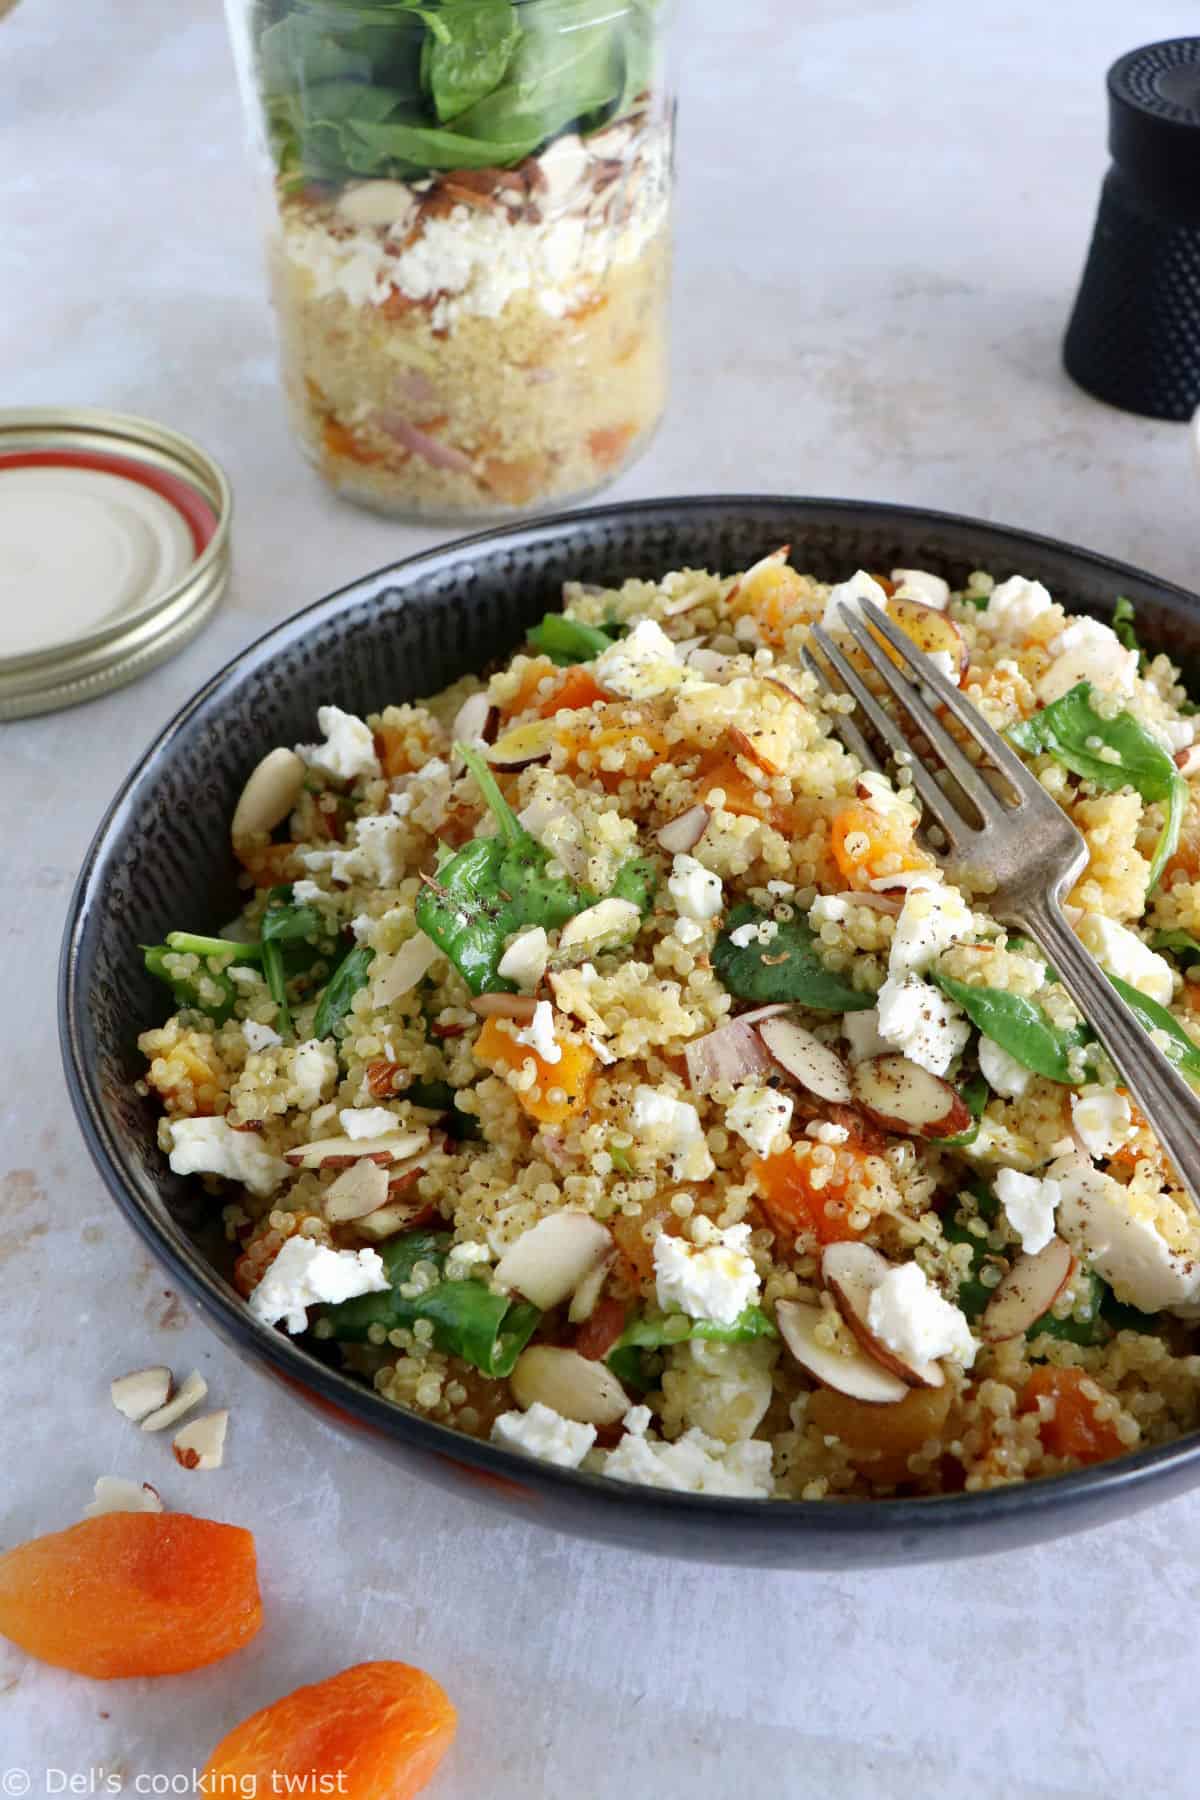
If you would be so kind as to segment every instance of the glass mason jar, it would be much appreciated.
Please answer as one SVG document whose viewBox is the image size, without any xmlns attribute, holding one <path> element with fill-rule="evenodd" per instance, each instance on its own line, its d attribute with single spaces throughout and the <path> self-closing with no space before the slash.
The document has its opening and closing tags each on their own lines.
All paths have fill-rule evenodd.
<svg viewBox="0 0 1200 1800">
<path fill-rule="evenodd" d="M 240 79 L 271 191 L 269 257 L 289 415 L 302 449 L 339 493 L 394 514 L 443 518 L 502 516 L 582 497 L 606 484 L 645 446 L 665 406 L 673 106 L 664 71 L 668 0 L 226 0 Z"/>
</svg>

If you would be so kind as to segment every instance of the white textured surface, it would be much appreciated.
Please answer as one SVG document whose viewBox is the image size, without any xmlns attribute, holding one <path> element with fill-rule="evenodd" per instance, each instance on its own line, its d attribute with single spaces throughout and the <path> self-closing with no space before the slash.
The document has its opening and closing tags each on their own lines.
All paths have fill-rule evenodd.
<svg viewBox="0 0 1200 1800">
<path fill-rule="evenodd" d="M 4 1150 L 0 1237 L 7 1363 L 0 1433 L 5 1542 L 69 1523 L 103 1471 L 160 1481 L 167 1503 L 234 1519 L 257 1530 L 269 1624 L 237 1662 L 164 1684 L 93 1684 L 36 1666 L 0 1644 L 0 1764 L 31 1769 L 31 1794 L 62 1790 L 45 1767 L 176 1776 L 193 1768 L 237 1717 L 284 1691 L 363 1657 L 412 1658 L 443 1679 L 463 1711 L 460 1741 L 430 1792 L 440 1800 L 711 1800 L 728 1796 L 1175 1796 L 1195 1791 L 1199 1497 L 1038 1553 L 946 1568 L 817 1578 L 677 1567 L 532 1532 L 365 1459 L 242 1367 L 181 1306 L 120 1224 L 84 1157 L 59 1078 L 51 991 L 60 925 L 73 874 L 105 802 L 152 733 L 211 670 L 273 620 L 356 574 L 433 540 L 330 501 L 285 439 L 233 80 L 215 0 L 123 0 L 89 7 L 25 0 L 1 24 L 0 370 L 4 403 L 93 403 L 144 411 L 193 432 L 226 462 L 237 492 L 237 580 L 222 615 L 184 655 L 133 689 L 77 712 L 3 728 Z M 956 507 L 1086 542 L 1186 582 L 1195 578 L 1197 500 L 1185 432 L 1102 409 L 1075 392 L 1058 370 L 1058 347 L 1104 163 L 1103 70 L 1129 44 L 1196 28 L 1184 4 L 1013 0 L 762 0 L 754 8 L 691 0 L 686 44 L 675 405 L 651 455 L 616 491 L 812 490 Z M 161 1360 L 206 1372 L 213 1404 L 233 1409 L 225 1469 L 189 1476 L 111 1411 L 105 1385 L 123 1369 Z"/>
</svg>

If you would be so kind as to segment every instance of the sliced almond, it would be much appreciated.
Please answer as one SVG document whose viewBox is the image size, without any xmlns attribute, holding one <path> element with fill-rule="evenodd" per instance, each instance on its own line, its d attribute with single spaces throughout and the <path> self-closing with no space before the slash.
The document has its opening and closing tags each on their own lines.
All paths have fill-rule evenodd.
<svg viewBox="0 0 1200 1800">
<path fill-rule="evenodd" d="M 436 1216 L 431 1204 L 415 1197 L 412 1201 L 391 1201 L 355 1222 L 355 1234 L 371 1243 L 382 1242 L 398 1233 L 430 1222 Z"/>
<path fill-rule="evenodd" d="M 370 979 L 370 997 L 373 1007 L 384 1008 L 411 992 L 421 980 L 441 952 L 425 933 L 418 931 L 393 953 L 376 957 Z"/>
<path fill-rule="evenodd" d="M 519 1356 L 509 1381 L 516 1402 L 524 1411 L 539 1401 L 567 1419 L 600 1427 L 617 1423 L 629 1409 L 631 1402 L 618 1380 L 603 1361 L 587 1359 L 575 1350 L 538 1344 L 527 1349 Z"/>
<path fill-rule="evenodd" d="M 860 905 L 879 912 L 897 916 L 902 909 L 903 901 L 899 896 L 868 890 L 851 890 L 841 892 L 831 897 L 841 900 L 849 904 Z"/>
<path fill-rule="evenodd" d="M 804 1369 L 825 1385 L 852 1398 L 875 1404 L 891 1404 L 903 1399 L 909 1390 L 905 1382 L 882 1367 L 856 1345 L 846 1353 L 827 1348 L 816 1340 L 815 1332 L 825 1315 L 821 1307 L 796 1301 L 782 1300 L 776 1304 L 776 1322 L 787 1348 Z"/>
<path fill-rule="evenodd" d="M 584 910 L 567 921 L 560 934 L 557 956 L 568 955 L 575 957 L 584 953 L 589 957 L 608 947 L 615 947 L 629 942 L 635 937 L 641 922 L 641 913 L 632 901 L 609 897 Z"/>
<path fill-rule="evenodd" d="M 84 1509 L 83 1518 L 93 1518 L 116 1512 L 144 1512 L 161 1513 L 164 1509 L 160 1496 L 151 1485 L 113 1476 L 101 1476 L 95 1481 L 93 1499 Z"/>
<path fill-rule="evenodd" d="M 944 1372 L 937 1362 L 924 1359 L 909 1360 L 901 1357 L 871 1330 L 868 1322 L 870 1295 L 889 1272 L 892 1265 L 878 1251 L 860 1242 L 848 1241 L 828 1245 L 822 1255 L 822 1277 L 833 1296 L 846 1323 L 869 1356 L 910 1386 L 937 1388 L 944 1384 Z"/>
<path fill-rule="evenodd" d="M 540 719 L 513 728 L 502 734 L 488 750 L 487 759 L 493 767 L 503 770 L 516 770 L 549 760 L 552 747 L 557 737 L 557 728 L 552 718 Z"/>
<path fill-rule="evenodd" d="M 1194 744 L 1175 753 L 1173 760 L 1178 770 L 1188 780 L 1200 772 L 1200 744 Z"/>
<path fill-rule="evenodd" d="M 608 1229 L 589 1214 L 576 1210 L 566 1210 L 548 1215 L 523 1234 L 503 1253 L 495 1269 L 495 1282 L 504 1289 L 516 1289 L 539 1308 L 548 1309 L 568 1298 L 591 1269 L 611 1252 L 612 1240 Z"/>
<path fill-rule="evenodd" d="M 733 1086 L 759 1075 L 765 1076 L 773 1072 L 776 1063 L 755 1027 L 759 1021 L 773 1018 L 791 1010 L 791 1003 L 771 1003 L 727 1021 L 713 1031 L 685 1044 L 684 1053 L 690 1087 L 698 1093 L 705 1093 L 726 1082 Z"/>
<path fill-rule="evenodd" d="M 187 1469 L 209 1470 L 219 1468 L 222 1463 L 229 1413 L 224 1409 L 200 1416 L 181 1429 L 171 1441 L 176 1460 Z"/>
<path fill-rule="evenodd" d="M 470 1002 L 471 1008 L 481 1017 L 503 1017 L 526 1024 L 532 1021 L 536 1008 L 536 998 L 532 995 L 501 993 L 489 993 L 474 997 Z"/>
<path fill-rule="evenodd" d="M 374 1161 L 362 1160 L 340 1173 L 324 1195 L 323 1209 L 326 1219 L 331 1223 L 348 1222 L 372 1213 L 385 1205 L 388 1197 L 388 1171 Z"/>
<path fill-rule="evenodd" d="M 394 179 L 367 180 L 345 189 L 337 201 L 336 212 L 340 217 L 356 227 L 400 229 L 412 221 L 418 209 L 419 201 L 408 186 Z"/>
<path fill-rule="evenodd" d="M 408 1158 L 429 1145 L 429 1132 L 403 1132 L 357 1139 L 342 1135 L 316 1140 L 284 1152 L 284 1158 L 292 1167 L 309 1168 L 347 1168 L 359 1159 L 370 1158 L 387 1166 Z"/>
<path fill-rule="evenodd" d="M 166 1366 L 156 1365 L 131 1372 L 112 1381 L 110 1391 L 113 1404 L 121 1414 L 132 1422 L 138 1423 L 166 1404 L 170 1396 L 172 1384 L 171 1371 Z"/>
<path fill-rule="evenodd" d="M 758 1027 L 760 1037 L 774 1061 L 804 1087 L 819 1098 L 833 1103 L 848 1104 L 852 1100 L 851 1082 L 842 1059 L 829 1046 L 822 1043 L 810 1032 L 788 1017 L 777 1016 L 764 1020 Z"/>
<path fill-rule="evenodd" d="M 885 609 L 888 618 L 896 625 L 926 654 L 948 653 L 953 667 L 948 679 L 960 686 L 969 666 L 970 655 L 964 635 L 954 620 L 936 608 L 909 598 L 893 597 L 887 601 Z M 887 646 L 884 650 L 892 660 L 899 663 L 899 656 Z"/>
<path fill-rule="evenodd" d="M 292 811 L 300 796 L 307 773 L 306 764 L 293 750 L 280 747 L 268 753 L 253 770 L 244 787 L 235 809 L 231 826 L 231 840 L 236 844 L 252 837 L 270 832 Z"/>
<path fill-rule="evenodd" d="M 967 1131 L 973 1122 L 971 1112 L 950 1084 L 897 1053 L 857 1062 L 852 1073 L 853 1101 L 882 1127 L 900 1133 L 935 1138 L 948 1138 Z"/>
<path fill-rule="evenodd" d="M 580 1282 L 573 1293 L 568 1311 L 569 1322 L 576 1325 L 586 1322 L 591 1316 L 602 1293 L 615 1257 L 615 1252 L 596 1263 Z"/>
<path fill-rule="evenodd" d="M 203 1401 L 208 1392 L 207 1383 L 198 1372 L 192 1371 L 172 1398 L 165 1404 L 141 1419 L 140 1426 L 143 1431 L 154 1432 L 165 1429 L 174 1424 Z"/>
<path fill-rule="evenodd" d="M 494 734 L 499 712 L 492 704 L 486 691 L 482 690 L 468 696 L 456 713 L 451 729 L 451 736 L 454 741 L 470 745 L 482 740 L 488 742 Z"/>
<path fill-rule="evenodd" d="M 712 816 L 711 808 L 699 803 L 659 828 L 656 839 L 663 850 L 672 855 L 690 852 L 702 838 Z"/>
<path fill-rule="evenodd" d="M 1036 1254 L 1020 1254 L 995 1289 L 980 1320 L 979 1334 L 986 1343 L 997 1343 L 1021 1336 L 1048 1312 L 1069 1281 L 1074 1265 L 1074 1256 L 1068 1245 L 1057 1235 Z"/>
</svg>

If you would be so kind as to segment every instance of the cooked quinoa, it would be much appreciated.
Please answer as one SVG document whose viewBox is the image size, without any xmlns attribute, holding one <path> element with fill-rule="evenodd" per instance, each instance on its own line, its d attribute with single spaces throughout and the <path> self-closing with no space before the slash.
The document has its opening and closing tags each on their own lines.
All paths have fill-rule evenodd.
<svg viewBox="0 0 1200 1800">
<path fill-rule="evenodd" d="M 1200 1223 L 1171 1166 L 1040 953 L 990 916 L 985 872 L 947 878 L 931 852 L 911 789 L 864 770 L 833 730 L 850 701 L 821 692 L 800 656 L 814 621 L 839 629 L 841 605 L 881 604 L 1017 745 L 1088 842 L 1089 863 L 1067 902 L 1072 925 L 1189 1072 L 1200 1071 L 1200 768 L 1191 707 L 1168 658 L 1139 653 L 1126 605 L 1112 628 L 1068 615 L 1035 579 L 974 574 L 960 593 L 926 571 L 859 572 L 831 590 L 774 553 L 739 577 L 687 570 L 609 590 L 577 584 L 504 668 L 362 720 L 330 704 L 317 719 L 322 742 L 274 751 L 252 777 L 232 825 L 247 904 L 217 940 L 176 932 L 147 956 L 179 1008 L 141 1038 L 164 1156 L 209 1188 L 236 1253 L 234 1283 L 258 1318 L 297 1333 L 399 1405 L 554 1463 L 663 1487 L 794 1500 L 979 1490 L 1078 1468 L 1195 1428 L 1200 1394 Z"/>
</svg>

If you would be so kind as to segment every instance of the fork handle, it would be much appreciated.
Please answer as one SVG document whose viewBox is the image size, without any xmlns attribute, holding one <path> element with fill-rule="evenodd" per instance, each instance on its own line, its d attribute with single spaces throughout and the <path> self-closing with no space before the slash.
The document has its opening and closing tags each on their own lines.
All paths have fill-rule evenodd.
<svg viewBox="0 0 1200 1800">
<path fill-rule="evenodd" d="M 1200 1098 L 1177 1068 L 1159 1050 L 1065 920 L 1055 896 L 1025 907 L 1015 922 L 1036 940 L 1051 962 L 1068 993 L 1098 1037 L 1196 1205 L 1200 1211 Z"/>
</svg>

